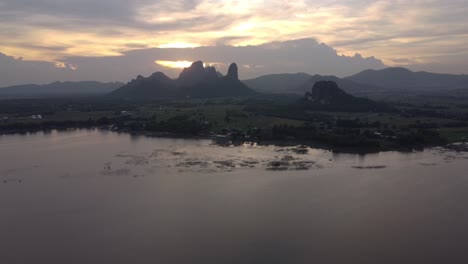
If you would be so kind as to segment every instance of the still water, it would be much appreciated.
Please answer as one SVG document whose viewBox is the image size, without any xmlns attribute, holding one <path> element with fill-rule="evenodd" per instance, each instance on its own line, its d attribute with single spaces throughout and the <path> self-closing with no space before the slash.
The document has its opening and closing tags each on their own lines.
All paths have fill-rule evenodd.
<svg viewBox="0 0 468 264">
<path fill-rule="evenodd" d="M 468 154 L 436 149 L 412 153 L 389 152 L 367 155 L 335 154 L 325 150 L 251 145 L 220 147 L 207 140 L 153 138 L 95 130 L 74 131 L 0 136 L 0 263 L 203 263 L 468 263 Z"/>
</svg>

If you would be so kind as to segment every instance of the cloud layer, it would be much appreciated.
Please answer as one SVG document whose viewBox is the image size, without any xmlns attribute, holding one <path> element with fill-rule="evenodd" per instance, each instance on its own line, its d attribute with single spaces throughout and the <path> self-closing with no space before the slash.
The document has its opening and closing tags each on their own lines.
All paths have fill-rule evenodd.
<svg viewBox="0 0 468 264">
<path fill-rule="evenodd" d="M 358 54 L 351 56 L 338 55 L 334 49 L 313 39 L 303 39 L 293 41 L 275 42 L 254 46 L 235 47 L 231 46 L 210 46 L 191 48 L 161 48 L 141 49 L 124 52 L 123 55 L 95 57 L 76 56 L 63 58 L 60 63 L 18 60 L 0 53 L 0 67 L 8 70 L 0 72 L 0 86 L 24 83 L 45 83 L 60 80 L 128 81 L 138 75 L 149 75 L 156 71 L 162 71 L 172 77 L 176 77 L 182 69 L 167 67 L 173 65 L 184 66 L 187 62 L 201 60 L 216 67 L 220 72 L 225 73 L 230 63 L 235 62 L 239 65 L 240 77 L 244 79 L 251 78 L 270 73 L 288 73 L 305 72 L 315 74 L 334 74 L 340 76 L 350 75 L 369 68 L 379 69 L 385 67 L 381 61 L 372 57 L 364 58 Z M 182 61 L 178 63 L 170 63 L 174 61 Z"/>
<path fill-rule="evenodd" d="M 465 0 L 440 1 L 436 0 L 299 0 L 295 1 L 275 0 L 132 0 L 0 0 L 0 52 L 13 56 L 33 60 L 61 62 L 70 57 L 92 56 L 97 57 L 127 55 L 130 50 L 163 47 L 246 45 L 258 45 L 271 42 L 305 38 L 313 38 L 328 44 L 342 54 L 352 56 L 356 53 L 381 58 L 386 65 L 401 65 L 420 70 L 430 70 L 439 72 L 468 73 L 468 15 L 468 5 Z"/>
</svg>

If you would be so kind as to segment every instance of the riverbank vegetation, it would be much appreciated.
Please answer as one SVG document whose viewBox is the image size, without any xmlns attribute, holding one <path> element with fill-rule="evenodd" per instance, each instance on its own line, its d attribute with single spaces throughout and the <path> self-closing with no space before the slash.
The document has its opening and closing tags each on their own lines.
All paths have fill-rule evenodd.
<svg viewBox="0 0 468 264">
<path fill-rule="evenodd" d="M 10 133 L 57 129 L 97 127 L 118 131 L 156 135 L 199 136 L 227 140 L 237 142 L 250 141 L 281 144 L 289 142 L 321 146 L 336 149 L 348 150 L 357 149 L 364 151 L 393 150 L 407 150 L 468 140 L 468 110 L 464 107 L 437 105 L 393 104 L 394 110 L 383 112 L 349 112 L 304 108 L 297 97 L 260 96 L 252 98 L 237 98 L 219 99 L 137 102 L 111 100 L 98 97 L 67 99 L 28 99 L 4 101 L 0 104 L 0 133 Z"/>
</svg>

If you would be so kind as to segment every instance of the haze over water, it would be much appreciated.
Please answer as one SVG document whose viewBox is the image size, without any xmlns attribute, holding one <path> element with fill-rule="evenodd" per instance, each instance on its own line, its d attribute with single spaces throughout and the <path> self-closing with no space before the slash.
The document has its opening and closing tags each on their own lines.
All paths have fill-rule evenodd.
<svg viewBox="0 0 468 264">
<path fill-rule="evenodd" d="M 96 130 L 75 130 L 77 131 L 0 136 L 0 263 L 465 263 L 468 259 L 468 232 L 465 227 L 468 220 L 467 195 L 468 180 L 466 173 L 468 166 L 467 154 L 435 149 L 413 153 L 388 152 L 362 156 L 351 154 L 334 154 L 325 150 L 309 149 L 305 155 L 290 147 L 244 145 L 236 147 L 221 147 L 208 140 L 193 140 L 139 137 Z M 291 165 L 288 170 L 268 170 L 273 160 L 305 165 L 308 169 Z"/>
</svg>

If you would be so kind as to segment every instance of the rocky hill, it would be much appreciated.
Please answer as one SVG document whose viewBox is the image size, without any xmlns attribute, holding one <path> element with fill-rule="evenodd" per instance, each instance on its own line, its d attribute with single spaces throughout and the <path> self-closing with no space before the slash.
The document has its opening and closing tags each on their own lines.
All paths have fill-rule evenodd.
<svg viewBox="0 0 468 264">
<path fill-rule="evenodd" d="M 324 104 L 330 104 L 344 102 L 349 101 L 355 98 L 341 89 L 340 89 L 336 83 L 332 81 L 317 81 L 313 86 L 311 92 L 306 92 L 305 97 L 310 101 L 319 103 Z"/>
<path fill-rule="evenodd" d="M 230 66 L 227 75 L 223 76 L 218 73 L 214 67 L 209 66 L 205 67 L 202 61 L 195 61 L 190 67 L 186 68 L 182 71 L 177 79 L 171 79 L 163 73 L 158 72 L 146 78 L 140 76 L 110 94 L 110 96 L 121 98 L 146 100 L 151 99 L 174 98 L 206 98 L 221 97 L 244 96 L 250 96 L 257 93 L 239 81 L 237 64 L 233 63 Z"/>
<path fill-rule="evenodd" d="M 335 81 L 319 81 L 315 83 L 310 91 L 306 92 L 303 100 L 306 108 L 317 110 L 332 111 L 341 111 L 364 112 L 384 112 L 393 110 L 387 104 L 376 102 L 366 98 L 360 98 L 349 94 L 341 89 Z"/>
</svg>

